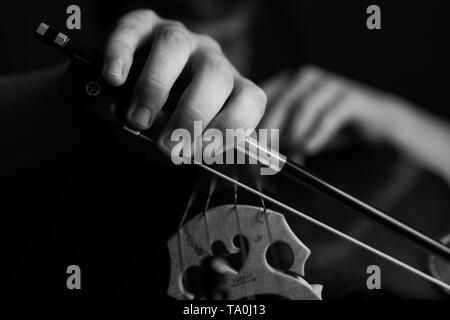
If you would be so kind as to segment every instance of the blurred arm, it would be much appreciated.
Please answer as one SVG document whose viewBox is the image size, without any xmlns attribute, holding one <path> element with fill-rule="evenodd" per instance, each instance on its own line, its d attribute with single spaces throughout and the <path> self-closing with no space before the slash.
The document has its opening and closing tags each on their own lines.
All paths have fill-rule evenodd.
<svg viewBox="0 0 450 320">
<path fill-rule="evenodd" d="M 393 123 L 390 136 L 391 142 L 406 154 L 410 156 L 425 167 L 436 173 L 445 179 L 450 185 L 450 123 L 416 108 L 403 101 L 397 101 L 395 98 L 394 102 L 405 106 L 397 110 L 406 110 L 408 111 L 393 117 L 399 121 L 398 124 Z"/>
<path fill-rule="evenodd" d="M 283 73 L 266 82 L 263 87 L 268 97 L 268 108 L 260 126 L 264 128 L 277 128 L 283 130 L 283 147 L 291 158 L 300 158 L 321 152 L 334 141 L 340 131 L 346 126 L 353 125 L 362 136 L 373 142 L 382 141 L 392 145 L 424 167 L 438 174 L 450 184 L 450 123 L 432 115 L 397 96 L 374 89 L 315 66 L 308 65 L 300 69 L 298 73 L 291 75 Z"/>
</svg>

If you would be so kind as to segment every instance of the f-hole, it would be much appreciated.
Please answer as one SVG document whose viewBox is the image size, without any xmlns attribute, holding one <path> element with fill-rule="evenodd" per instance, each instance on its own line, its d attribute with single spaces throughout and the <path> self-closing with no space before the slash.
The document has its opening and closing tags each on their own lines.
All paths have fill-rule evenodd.
<svg viewBox="0 0 450 320">
<path fill-rule="evenodd" d="M 190 293 L 194 296 L 194 299 L 226 299 L 228 294 L 224 291 L 225 279 L 224 274 L 219 272 L 214 266 L 218 259 L 223 264 L 232 272 L 239 272 L 244 265 L 246 257 L 243 257 L 242 252 L 249 253 L 249 243 L 246 237 L 242 235 L 235 235 L 232 240 L 233 245 L 240 249 L 237 253 L 230 253 L 227 249 L 223 242 L 219 241 L 214 242 L 211 246 L 212 256 L 205 257 L 202 261 L 201 266 L 194 266 L 187 269 L 183 274 L 182 279 L 182 283 L 184 290 Z M 243 251 L 241 247 L 241 242 L 245 246 Z"/>
<path fill-rule="evenodd" d="M 291 275 L 296 275 L 289 271 L 294 262 L 294 257 L 293 252 L 289 245 L 284 242 L 278 241 L 280 242 L 275 242 L 270 245 L 266 252 L 266 259 L 269 265 L 275 269 Z"/>
</svg>

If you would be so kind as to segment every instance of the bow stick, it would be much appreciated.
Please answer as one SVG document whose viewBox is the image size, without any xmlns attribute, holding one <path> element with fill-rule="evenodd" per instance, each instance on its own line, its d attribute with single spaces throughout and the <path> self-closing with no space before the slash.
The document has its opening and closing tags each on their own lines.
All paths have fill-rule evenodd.
<svg viewBox="0 0 450 320">
<path fill-rule="evenodd" d="M 280 164 L 275 170 L 299 183 L 311 188 L 367 218 L 408 239 L 422 247 L 431 253 L 450 261 L 450 248 L 413 228 L 395 219 L 378 209 L 348 194 L 310 173 L 306 169 L 278 153 L 261 146 L 256 140 L 247 137 L 243 144 L 239 144 L 235 147 L 240 151 L 255 159 L 262 165 L 267 165 L 267 158 L 260 155 L 265 155 L 278 158 Z M 103 83 L 98 72 L 98 56 L 86 47 L 74 41 L 68 36 L 45 24 L 41 24 L 36 31 L 36 36 L 47 44 L 62 51 L 73 59 L 75 66 L 71 69 L 80 77 L 77 84 L 84 88 L 85 80 L 94 78 L 99 83 Z M 449 285 L 370 246 L 275 199 L 265 194 L 194 159 L 186 159 L 217 176 L 242 188 L 262 198 L 335 234 L 437 285 L 450 291 Z M 111 114 L 110 106 L 97 107 L 92 97 L 81 96 L 88 108 L 106 118 L 120 124 L 122 128 L 148 141 L 156 143 L 152 136 L 154 130 L 150 129 L 142 132 L 131 130 Z M 79 68 L 84 70 L 76 70 L 77 63 Z M 76 96 L 80 98 L 80 92 Z"/>
</svg>

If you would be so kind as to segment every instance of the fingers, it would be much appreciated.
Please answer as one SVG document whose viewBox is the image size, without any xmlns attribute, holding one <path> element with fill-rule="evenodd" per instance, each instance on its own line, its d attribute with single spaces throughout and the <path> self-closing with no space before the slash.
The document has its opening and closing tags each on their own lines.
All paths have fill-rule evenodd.
<svg viewBox="0 0 450 320">
<path fill-rule="evenodd" d="M 147 129 L 151 124 L 156 115 L 164 105 L 175 82 L 181 73 L 187 62 L 195 46 L 195 42 L 189 31 L 185 29 L 182 25 L 174 23 L 165 23 L 159 26 L 152 48 L 152 49 L 135 87 L 130 107 L 127 114 L 127 118 L 130 124 L 140 130 Z"/>
<path fill-rule="evenodd" d="M 226 134 L 226 129 L 242 129 L 243 134 L 250 132 L 257 127 L 264 114 L 267 101 L 267 97 L 263 90 L 250 81 L 242 78 L 241 78 L 235 82 L 235 88 L 232 95 L 223 110 L 214 118 L 209 127 L 220 130 L 224 134 Z M 226 149 L 230 148 L 232 146 L 226 146 Z"/>
<path fill-rule="evenodd" d="M 179 76 L 187 62 L 196 44 L 195 39 L 187 29 L 179 23 L 162 19 L 150 10 L 138 10 L 125 15 L 119 22 L 109 39 L 105 53 L 105 64 L 103 72 L 106 80 L 112 85 L 118 86 L 123 84 L 126 80 L 133 61 L 133 56 L 138 47 L 152 35 L 155 35 L 153 40 L 152 49 L 135 87 L 131 101 L 126 115 L 129 124 L 137 130 L 144 130 L 149 128 L 156 115 L 164 105 L 174 83 Z"/>
<path fill-rule="evenodd" d="M 301 160 L 305 152 L 309 154 L 316 153 L 326 146 L 344 125 L 346 125 L 355 114 L 354 109 L 354 104 L 347 99 L 347 91 L 348 83 L 342 78 L 314 66 L 304 66 L 296 76 L 290 79 L 290 84 L 284 83 L 278 93 L 279 97 L 273 102 L 269 100 L 269 110 L 261 123 L 261 127 L 272 128 L 280 128 L 282 131 L 283 143 L 282 147 L 287 154 L 297 156 Z M 280 86 L 280 80 L 276 79 L 266 85 L 270 93 L 276 92 L 276 86 Z"/>
<path fill-rule="evenodd" d="M 138 47 L 151 38 L 153 42 L 151 49 L 134 89 L 126 116 L 129 125 L 140 131 L 149 128 L 167 100 L 173 86 L 188 64 L 192 69 L 192 79 L 182 96 L 175 110 L 161 134 L 158 142 L 163 151 L 169 153 L 178 142 L 171 139 L 174 129 L 187 129 L 191 135 L 191 140 L 196 141 L 204 130 L 211 122 L 220 129 L 231 128 L 249 128 L 254 129 L 260 120 L 267 100 L 264 93 L 251 82 L 241 77 L 224 56 L 218 44 L 213 39 L 190 32 L 180 23 L 162 19 L 150 10 L 140 10 L 129 13 L 121 19 L 110 37 L 106 47 L 103 73 L 105 80 L 114 86 L 120 86 L 126 81 L 133 62 L 133 56 Z M 201 121 L 202 128 L 199 132 L 195 126 L 196 121 Z"/>
<path fill-rule="evenodd" d="M 299 147 L 298 139 L 294 137 L 296 127 L 299 120 L 298 116 L 302 107 L 301 101 L 313 93 L 318 87 L 322 79 L 323 73 L 320 69 L 312 66 L 305 66 L 293 78 L 286 74 L 275 78 L 263 87 L 268 95 L 269 99 L 268 106 L 268 110 L 261 121 L 260 128 L 280 129 L 280 134 L 283 138 L 280 146 L 282 151 L 289 156 L 295 156 L 298 163 L 303 163 L 303 152 Z"/>
<path fill-rule="evenodd" d="M 280 129 L 284 127 L 290 115 L 290 112 L 293 107 L 296 107 L 295 102 L 314 90 L 321 78 L 321 74 L 316 68 L 310 67 L 306 67 L 301 70 L 297 76 L 289 82 L 281 82 L 280 80 L 274 83 L 270 83 L 268 94 L 269 100 L 269 109 L 261 122 L 261 127 L 264 128 Z M 274 91 L 273 87 L 278 83 L 279 86 L 283 86 L 281 95 L 280 93 L 275 99 L 271 99 L 273 96 L 269 94 Z"/>
<path fill-rule="evenodd" d="M 262 85 L 262 87 L 267 97 L 268 105 L 267 111 L 260 124 L 260 128 L 271 129 L 279 129 L 284 122 L 286 117 L 286 112 L 279 108 L 277 101 L 285 94 L 286 88 L 289 82 L 289 78 L 287 75 L 283 75 L 274 78 L 267 82 Z"/>
<path fill-rule="evenodd" d="M 338 102 L 343 91 L 341 83 L 328 77 L 325 81 L 324 79 L 317 90 L 300 101 L 301 106 L 294 118 L 295 124 L 287 138 L 292 142 L 304 139 L 307 135 L 318 123 L 320 118 L 329 108 L 333 108 Z"/>
<path fill-rule="evenodd" d="M 268 103 L 273 102 L 280 96 L 287 85 L 290 77 L 288 73 L 289 72 L 284 72 L 279 75 L 272 78 L 262 83 L 261 86 L 267 97 L 267 101 L 270 102 Z"/>
<path fill-rule="evenodd" d="M 293 83 L 280 100 L 276 109 L 281 108 L 279 112 L 285 115 L 286 119 L 283 123 L 277 124 L 281 127 L 285 127 L 283 134 L 284 145 L 290 155 L 295 154 L 302 158 L 301 152 L 309 154 L 318 152 L 322 149 L 344 124 L 345 117 L 343 117 L 346 106 L 341 104 L 344 94 L 344 89 L 345 85 L 341 79 L 319 68 L 312 66 L 306 66 L 299 73 L 297 77 L 293 79 Z"/>
<path fill-rule="evenodd" d="M 224 56 L 215 48 L 203 49 L 196 53 L 193 58 L 193 79 L 183 94 L 176 109 L 168 123 L 164 129 L 159 142 L 161 148 L 169 154 L 176 142 L 171 140 L 171 133 L 176 129 L 186 129 L 191 133 L 192 142 L 199 138 L 201 133 L 194 129 L 194 121 L 201 121 L 203 131 L 221 109 L 225 103 L 233 89 L 234 83 L 234 70 Z"/>
<path fill-rule="evenodd" d="M 332 141 L 333 138 L 337 136 L 338 132 L 350 121 L 351 115 L 348 111 L 348 109 L 341 105 L 331 109 L 328 113 L 325 114 L 311 135 L 307 139 L 304 143 L 304 147 L 306 152 L 310 155 L 315 154 L 324 148 L 328 144 Z"/>
<path fill-rule="evenodd" d="M 140 44 L 144 42 L 149 36 L 161 19 L 152 11 L 148 10 L 137 10 L 129 13 L 120 19 L 116 27 L 108 39 L 104 55 L 103 76 L 108 83 L 114 86 L 120 86 L 125 82 L 132 64 L 134 53 Z"/>
</svg>

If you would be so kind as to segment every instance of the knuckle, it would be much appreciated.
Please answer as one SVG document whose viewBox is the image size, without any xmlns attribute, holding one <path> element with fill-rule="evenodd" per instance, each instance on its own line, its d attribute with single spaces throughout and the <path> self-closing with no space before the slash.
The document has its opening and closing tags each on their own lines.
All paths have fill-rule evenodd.
<svg viewBox="0 0 450 320">
<path fill-rule="evenodd" d="M 186 28 L 180 24 L 176 23 L 170 23 L 172 24 L 161 27 L 160 32 L 160 38 L 167 43 L 175 47 L 185 46 L 187 45 L 192 47 L 189 34 Z"/>
<path fill-rule="evenodd" d="M 323 70 L 317 66 L 309 64 L 306 65 L 305 65 L 299 70 L 298 74 L 298 78 L 301 79 L 316 79 L 320 77 L 324 74 Z"/>
<path fill-rule="evenodd" d="M 134 26 L 137 24 L 157 19 L 157 16 L 155 12 L 149 9 L 141 9 L 139 10 L 135 10 L 127 13 L 121 17 L 118 21 L 118 25 L 129 25 Z"/>
<path fill-rule="evenodd" d="M 146 105 L 157 108 L 162 106 L 165 102 L 168 96 L 169 92 L 169 88 L 166 81 L 160 77 L 153 75 L 146 75 L 144 78 L 143 77 L 135 88 L 134 95 L 137 100 Z"/>
<path fill-rule="evenodd" d="M 215 54 L 206 57 L 204 63 L 204 67 L 205 71 L 213 73 L 218 75 L 225 80 L 227 84 L 232 84 L 234 76 L 230 65 L 226 59 L 221 55 Z"/>
<path fill-rule="evenodd" d="M 156 92 L 163 92 L 167 91 L 170 87 L 170 84 L 168 79 L 164 77 L 153 72 L 149 72 L 149 73 L 145 75 L 142 82 L 144 87 L 147 88 L 151 88 L 151 90 L 156 90 Z"/>
<path fill-rule="evenodd" d="M 254 127 L 246 117 L 241 117 L 237 115 L 233 114 L 232 114 L 227 117 L 223 119 L 222 127 L 226 128 L 245 129 L 252 128 Z"/>
<path fill-rule="evenodd" d="M 184 23 L 180 21 L 176 20 L 166 19 L 164 19 L 164 25 L 169 26 L 173 26 L 178 27 L 182 29 L 187 30 L 187 29 Z"/>
<path fill-rule="evenodd" d="M 116 33 L 115 31 L 114 35 L 126 34 L 130 34 L 137 33 L 137 28 L 136 24 L 128 19 L 123 19 L 119 21 L 116 28 Z"/>
<path fill-rule="evenodd" d="M 301 69 L 301 70 L 303 73 L 312 74 L 318 74 L 322 73 L 322 69 L 319 67 L 315 65 L 309 64 L 305 64 Z"/>
<path fill-rule="evenodd" d="M 133 55 L 133 49 L 130 43 L 127 42 L 122 39 L 118 38 L 112 38 L 110 41 L 109 49 L 110 48 L 115 48 L 116 50 L 119 49 L 121 53 L 131 56 Z"/>
<path fill-rule="evenodd" d="M 199 42 L 204 46 L 218 52 L 222 52 L 220 44 L 213 38 L 209 36 L 205 35 L 197 35 L 198 39 L 199 37 Z"/>
<path fill-rule="evenodd" d="M 201 121 L 207 123 L 211 120 L 211 110 L 204 104 L 192 104 L 187 107 L 182 117 L 185 123 L 192 123 L 195 121 Z"/>
<path fill-rule="evenodd" d="M 146 22 L 150 20 L 155 20 L 159 18 L 159 17 L 153 10 L 149 9 L 142 9 L 131 12 L 133 13 L 133 19 L 135 19 L 139 22 L 143 22 L 142 23 Z"/>
<path fill-rule="evenodd" d="M 151 10 L 147 9 L 138 10 L 132 11 L 126 14 L 119 19 L 116 26 L 116 32 L 123 33 L 121 32 L 132 33 L 138 33 L 139 26 L 147 24 L 150 21 L 155 21 L 160 19 L 155 12 Z"/>
<path fill-rule="evenodd" d="M 243 94 L 249 98 L 250 100 L 254 101 L 256 106 L 257 106 L 259 111 L 264 112 L 266 107 L 267 101 L 267 97 L 264 91 L 258 86 L 251 81 L 246 79 L 245 79 L 242 84 L 242 94 Z"/>
</svg>

